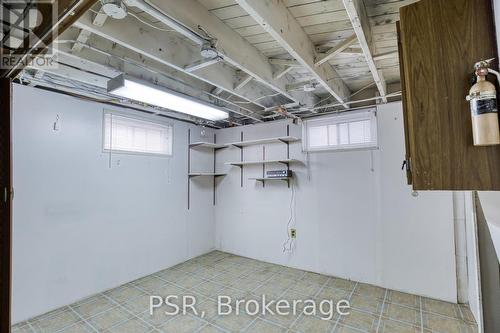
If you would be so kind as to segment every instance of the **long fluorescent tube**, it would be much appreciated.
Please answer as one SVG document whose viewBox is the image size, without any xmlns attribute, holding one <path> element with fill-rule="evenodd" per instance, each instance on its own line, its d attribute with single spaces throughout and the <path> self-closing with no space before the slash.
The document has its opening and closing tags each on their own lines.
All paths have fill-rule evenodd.
<svg viewBox="0 0 500 333">
<path fill-rule="evenodd" d="M 108 82 L 108 92 L 115 95 L 137 101 L 183 113 L 202 118 L 216 121 L 228 118 L 228 113 L 201 101 L 196 101 L 185 96 L 172 92 L 167 91 L 134 81 L 124 77 L 124 75 L 121 75 Z"/>
</svg>

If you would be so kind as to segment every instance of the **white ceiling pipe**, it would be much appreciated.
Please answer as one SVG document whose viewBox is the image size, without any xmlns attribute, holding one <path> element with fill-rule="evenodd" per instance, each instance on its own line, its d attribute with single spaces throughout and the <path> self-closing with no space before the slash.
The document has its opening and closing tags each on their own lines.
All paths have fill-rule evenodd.
<svg viewBox="0 0 500 333">
<path fill-rule="evenodd" d="M 381 99 L 393 97 L 401 96 L 401 91 L 397 92 L 385 95 L 384 97 L 380 96 L 373 97 L 360 100 L 356 100 L 345 102 L 348 104 L 355 104 L 369 101 Z M 336 103 L 334 104 L 329 104 L 312 108 L 311 110 L 315 110 L 340 106 L 344 105 L 340 103 Z"/>
<path fill-rule="evenodd" d="M 180 22 L 174 19 L 163 13 L 156 7 L 144 1 L 140 0 L 127 0 L 125 1 L 128 6 L 132 6 L 138 8 L 143 11 L 147 13 L 156 19 L 166 24 L 184 36 L 188 38 L 192 41 L 201 46 L 205 41 L 209 40 L 209 38 L 205 37 L 200 34 L 196 33 L 189 28 L 185 26 Z"/>
</svg>

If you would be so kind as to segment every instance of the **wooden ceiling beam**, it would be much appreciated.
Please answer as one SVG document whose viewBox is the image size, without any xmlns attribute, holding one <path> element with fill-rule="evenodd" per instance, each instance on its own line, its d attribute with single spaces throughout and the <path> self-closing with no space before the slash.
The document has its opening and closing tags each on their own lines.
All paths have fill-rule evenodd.
<svg viewBox="0 0 500 333">
<path fill-rule="evenodd" d="M 298 61 L 291 59 L 283 59 L 269 58 L 269 63 L 274 65 L 287 66 L 298 67 L 302 67 L 302 66 Z"/>
<path fill-rule="evenodd" d="M 222 58 L 218 57 L 214 57 L 216 58 L 205 60 L 205 59 L 197 61 L 191 64 L 184 67 L 184 70 L 190 73 L 212 65 L 222 61 Z"/>
<path fill-rule="evenodd" d="M 274 77 L 275 79 L 279 79 L 291 71 L 294 67 L 290 66 L 286 66 L 286 67 L 275 73 Z"/>
<path fill-rule="evenodd" d="M 239 90 L 249 83 L 253 78 L 251 75 L 246 75 L 246 77 L 241 80 L 235 87 L 235 90 Z"/>
<path fill-rule="evenodd" d="M 95 13 L 94 19 L 93 20 L 93 24 L 97 26 L 102 27 L 105 23 L 108 17 L 107 14 L 104 13 L 102 9 L 99 12 Z"/>
<path fill-rule="evenodd" d="M 392 51 L 390 52 L 383 53 L 376 55 L 375 56 L 374 54 L 373 59 L 377 61 L 380 60 L 381 60 L 398 57 L 398 51 Z"/>
<path fill-rule="evenodd" d="M 269 64 L 266 56 L 259 50 L 204 7 L 202 4 L 195 0 L 149 0 L 145 2 L 141 0 L 127 0 L 128 3 L 146 12 L 179 32 L 189 38 L 195 32 L 199 35 L 212 38 L 217 40 L 217 50 L 220 56 L 228 63 L 254 78 L 254 83 L 259 82 L 271 89 L 281 94 L 291 101 L 298 102 L 299 98 L 287 92 L 285 88 L 289 82 L 286 78 L 273 76 L 273 67 Z"/>
<path fill-rule="evenodd" d="M 72 51 L 75 52 L 80 52 L 84 46 L 83 44 L 85 44 L 88 40 L 91 35 L 92 34 L 88 31 L 84 30 L 80 30 L 79 34 L 76 41 L 78 42 L 73 44 Z"/>
<path fill-rule="evenodd" d="M 220 63 L 192 72 L 187 71 L 185 67 L 190 65 L 201 58 L 199 54 L 200 50 L 198 46 L 191 43 L 186 43 L 185 39 L 175 34 L 170 34 L 150 28 L 128 17 L 121 20 L 111 20 L 102 27 L 98 27 L 92 24 L 92 20 L 91 13 L 87 13 L 76 22 L 75 26 L 81 29 L 85 29 L 90 31 L 95 35 L 120 45 L 136 53 L 217 87 L 248 101 L 254 100 L 264 95 L 268 94 L 268 90 L 264 90 L 258 85 L 251 82 L 238 91 L 234 90 L 236 74 L 236 70 L 228 66 L 224 66 Z M 271 105 L 254 104 L 263 108 Z"/>
<path fill-rule="evenodd" d="M 387 102 L 386 93 L 386 83 L 382 73 L 377 68 L 373 58 L 374 50 L 373 36 L 369 19 L 363 0 L 342 0 L 347 12 L 360 45 L 362 49 L 367 63 L 381 97 L 384 102 Z"/>
<path fill-rule="evenodd" d="M 334 47 L 327 51 L 323 57 L 318 60 L 315 64 L 315 66 L 319 66 L 331 59 L 346 49 L 353 44 L 357 42 L 357 36 L 358 35 L 354 34 L 353 35 L 347 38 Z"/>
<path fill-rule="evenodd" d="M 313 76 L 327 91 L 347 108 L 348 106 L 345 102 L 349 99 L 350 91 L 335 69 L 330 64 L 326 63 L 319 66 L 315 66 L 316 51 L 313 43 L 302 27 L 289 11 L 283 1 L 263 0 L 256 1 L 252 0 L 235 0 L 265 31 L 266 31 L 296 60 L 313 75 Z"/>
<path fill-rule="evenodd" d="M 363 55 L 363 50 L 360 48 L 352 47 L 350 47 L 346 49 L 341 52 L 345 54 L 350 54 Z"/>
</svg>

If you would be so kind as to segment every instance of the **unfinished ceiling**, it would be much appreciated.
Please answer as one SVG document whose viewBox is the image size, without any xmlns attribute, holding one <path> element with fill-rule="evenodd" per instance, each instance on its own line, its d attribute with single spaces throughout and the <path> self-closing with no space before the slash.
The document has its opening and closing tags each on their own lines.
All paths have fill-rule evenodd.
<svg viewBox="0 0 500 333">
<path fill-rule="evenodd" d="M 114 19 L 104 13 L 99 2 L 54 42 L 56 68 L 28 67 L 20 77 L 23 83 L 56 89 L 114 103 L 131 103 L 137 108 L 220 127 L 259 122 L 287 117 L 302 117 L 327 111 L 344 110 L 360 106 L 359 101 L 384 102 L 397 96 L 400 82 L 397 49 L 396 22 L 399 18 L 399 8 L 418 0 L 271 0 L 125 0 L 127 15 L 121 19 Z M 230 112 L 230 118 L 222 122 L 209 122 L 152 106 L 124 100 L 118 100 L 106 91 L 108 80 L 123 73 L 214 104 Z M 216 53 L 203 56 L 201 49 Z"/>
</svg>

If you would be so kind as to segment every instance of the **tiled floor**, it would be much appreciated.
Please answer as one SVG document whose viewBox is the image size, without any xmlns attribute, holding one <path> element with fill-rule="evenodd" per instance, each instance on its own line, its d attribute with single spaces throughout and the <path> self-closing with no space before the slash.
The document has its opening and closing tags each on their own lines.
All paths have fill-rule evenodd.
<svg viewBox="0 0 500 333">
<path fill-rule="evenodd" d="M 366 332 L 380 333 L 455 332 L 460 333 L 477 332 L 470 310 L 466 307 L 384 289 L 377 287 L 267 263 L 215 251 L 176 266 L 32 319 L 14 326 L 13 333 L 29 332 L 72 333 L 125 333 L 240 332 L 256 333 L 341 332 L 345 333 Z M 317 316 L 304 315 L 301 310 L 295 315 L 282 316 L 266 314 L 253 316 L 244 312 L 239 315 L 216 316 L 216 301 L 218 295 L 226 295 L 236 299 L 258 299 L 265 294 L 268 298 L 292 300 L 335 300 L 348 299 L 351 305 L 350 314 L 345 316 L 336 315 L 330 320 L 323 320 Z M 196 297 L 198 316 L 192 313 L 168 316 L 164 312 L 170 308 L 160 308 L 151 316 L 149 312 L 149 295 L 188 295 Z"/>
</svg>

